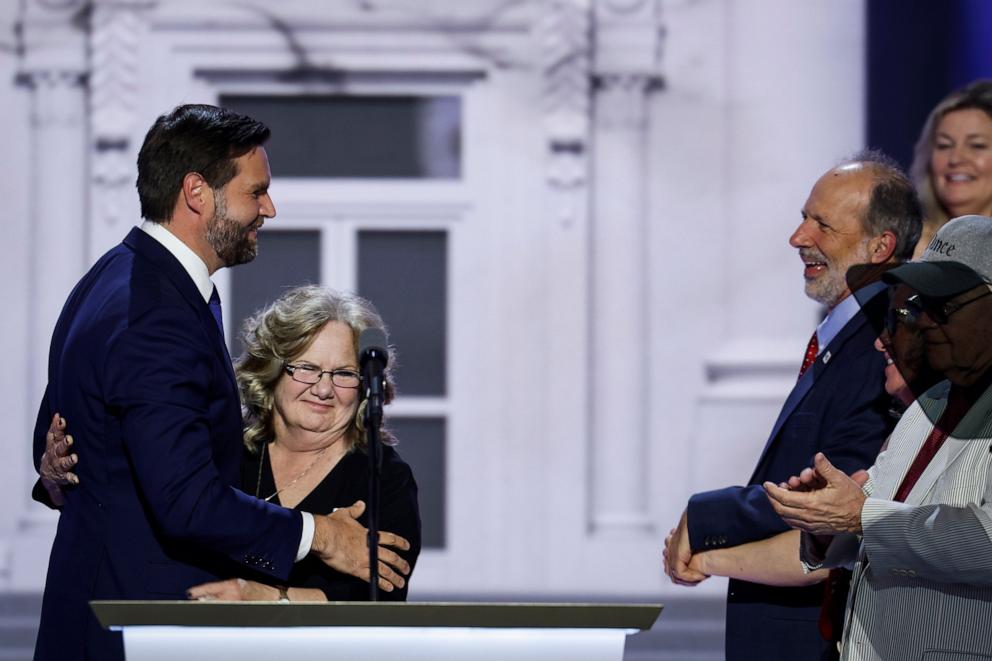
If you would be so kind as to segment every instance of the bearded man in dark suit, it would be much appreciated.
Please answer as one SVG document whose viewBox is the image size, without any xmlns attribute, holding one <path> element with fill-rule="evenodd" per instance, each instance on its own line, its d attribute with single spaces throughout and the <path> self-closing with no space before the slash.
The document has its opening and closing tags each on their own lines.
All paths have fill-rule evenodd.
<svg viewBox="0 0 992 661">
<path fill-rule="evenodd" d="M 250 497 L 237 490 L 242 444 L 242 420 L 235 378 L 224 341 L 219 297 L 209 278 L 217 269 L 250 261 L 257 252 L 257 232 L 276 212 L 268 191 L 271 177 L 265 148 L 270 129 L 251 118 L 209 105 L 184 105 L 158 118 L 147 134 L 138 157 L 138 189 L 144 223 L 98 261 L 71 292 L 54 332 L 49 356 L 48 381 L 35 432 L 36 465 L 44 451 L 46 430 L 57 411 L 69 419 L 83 460 L 78 467 L 79 485 L 66 490 L 46 583 L 35 659 L 124 659 L 120 634 L 103 630 L 87 605 L 91 599 L 182 599 L 189 587 L 231 575 L 240 566 L 284 582 L 294 563 L 312 552 L 337 570 L 368 579 L 368 552 L 355 507 L 326 516 L 298 513 Z M 380 538 L 381 584 L 403 585 L 407 564 L 386 546 L 406 548 L 406 541 L 385 532 Z"/>
</svg>

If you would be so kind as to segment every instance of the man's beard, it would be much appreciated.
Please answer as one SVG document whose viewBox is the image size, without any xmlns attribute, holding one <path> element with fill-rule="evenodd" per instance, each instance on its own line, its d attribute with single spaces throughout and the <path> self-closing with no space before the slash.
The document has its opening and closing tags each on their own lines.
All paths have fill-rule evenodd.
<svg viewBox="0 0 992 661">
<path fill-rule="evenodd" d="M 805 258 L 811 258 L 826 264 L 827 268 L 826 272 L 815 280 L 807 281 L 805 290 L 808 297 L 830 308 L 834 307 L 846 294 L 848 289 L 847 272 L 850 267 L 859 264 L 866 264 L 870 261 L 870 257 L 867 246 L 867 240 L 856 247 L 848 260 L 841 264 L 829 260 L 817 249 L 804 249 L 799 252 Z"/>
<path fill-rule="evenodd" d="M 257 240 L 253 240 L 248 234 L 252 231 L 258 229 L 262 223 L 261 216 L 246 227 L 227 215 L 226 200 L 223 193 L 219 192 L 215 197 L 215 214 L 208 224 L 206 237 L 208 242 L 223 262 L 228 267 L 246 263 L 251 261 L 257 256 Z"/>
</svg>

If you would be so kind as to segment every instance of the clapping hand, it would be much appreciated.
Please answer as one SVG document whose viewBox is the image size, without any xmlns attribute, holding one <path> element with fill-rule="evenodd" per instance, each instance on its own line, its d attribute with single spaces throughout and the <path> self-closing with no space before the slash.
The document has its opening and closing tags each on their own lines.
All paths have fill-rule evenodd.
<svg viewBox="0 0 992 661">
<path fill-rule="evenodd" d="M 787 482 L 777 485 L 770 482 L 764 482 L 764 488 L 775 511 L 792 527 L 817 535 L 830 535 L 842 533 L 861 533 L 861 511 L 866 497 L 861 488 L 867 478 L 867 473 L 861 471 L 851 478 L 832 465 L 821 452 L 814 457 L 814 467 L 805 469 L 800 475 L 791 477 Z"/>
</svg>

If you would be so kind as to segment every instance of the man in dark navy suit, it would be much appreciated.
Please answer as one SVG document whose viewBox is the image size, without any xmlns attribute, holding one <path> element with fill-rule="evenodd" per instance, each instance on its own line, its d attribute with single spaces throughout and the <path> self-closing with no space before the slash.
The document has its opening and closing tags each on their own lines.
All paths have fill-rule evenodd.
<svg viewBox="0 0 992 661">
<path fill-rule="evenodd" d="M 708 577 L 691 566 L 693 554 L 769 538 L 789 528 L 770 506 L 761 484 L 766 481 L 779 483 L 810 464 L 817 452 L 823 452 L 848 474 L 870 466 L 895 422 L 888 412 L 890 399 L 884 390 L 883 356 L 873 346 L 878 327 L 868 322 L 869 307 L 883 311 L 884 285 L 879 281 L 857 283 L 855 297 L 847 279 L 850 267 L 868 265 L 871 272 L 910 258 L 920 234 L 921 210 L 911 183 L 894 162 L 875 152 L 867 152 L 827 172 L 815 184 L 803 208 L 802 221 L 789 240 L 803 261 L 806 295 L 828 307 L 827 315 L 810 340 L 797 383 L 786 401 L 747 484 L 695 494 L 666 542 L 666 570 L 676 584 L 694 585 Z M 822 583 L 804 587 L 774 587 L 745 580 L 758 573 L 739 566 L 729 583 L 726 634 L 727 660 L 818 659 L 830 649 L 817 628 L 824 594 Z M 797 547 L 794 563 L 800 563 Z"/>
<path fill-rule="evenodd" d="M 369 579 L 365 529 L 356 521 L 363 504 L 325 516 L 298 513 L 249 497 L 237 490 L 242 443 L 242 419 L 234 374 L 224 341 L 219 299 L 209 276 L 218 269 L 250 261 L 256 254 L 258 229 L 277 212 L 269 195 L 270 171 L 264 148 L 270 130 L 253 119 L 214 106 L 186 105 L 158 118 L 146 136 L 138 157 L 138 189 L 144 222 L 94 265 L 72 291 L 54 331 L 49 357 L 48 382 L 34 435 L 36 465 L 43 452 L 49 422 L 57 411 L 70 420 L 84 461 L 78 466 L 79 484 L 66 491 L 50 560 L 35 659 L 123 660 L 121 634 L 103 631 L 87 604 L 90 599 L 182 599 L 190 586 L 229 576 L 240 566 L 285 582 L 293 564 L 312 552 L 337 570 Z M 380 538 L 380 588 L 402 586 L 409 566 L 388 547 L 407 549 L 406 541 L 386 532 Z"/>
</svg>

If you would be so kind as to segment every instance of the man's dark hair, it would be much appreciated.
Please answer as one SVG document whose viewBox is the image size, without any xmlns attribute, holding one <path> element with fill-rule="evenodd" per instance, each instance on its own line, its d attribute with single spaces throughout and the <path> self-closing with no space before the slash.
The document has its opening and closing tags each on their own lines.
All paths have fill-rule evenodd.
<svg viewBox="0 0 992 661">
<path fill-rule="evenodd" d="M 899 261 L 910 261 L 921 234 L 923 213 L 919 198 L 911 181 L 896 160 L 876 149 L 866 149 L 851 157 L 847 162 L 864 164 L 872 175 L 874 183 L 862 222 L 865 230 L 869 236 L 877 236 L 889 230 L 897 237 L 896 247 L 892 256 Z"/>
<path fill-rule="evenodd" d="M 143 218 L 157 223 L 171 220 L 173 209 L 185 175 L 191 172 L 198 172 L 211 188 L 218 189 L 227 184 L 238 173 L 235 159 L 264 144 L 270 134 L 269 128 L 261 122 L 226 109 L 208 105 L 191 104 L 179 106 L 158 118 L 147 133 L 137 159 L 137 186 Z"/>
</svg>

